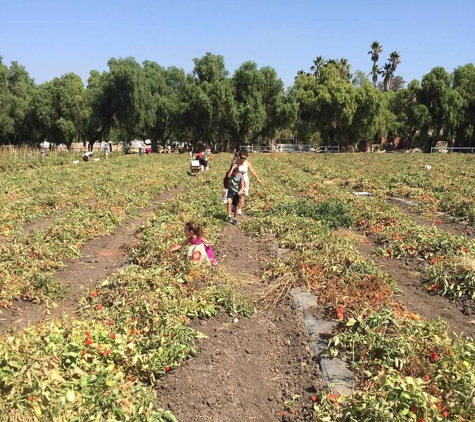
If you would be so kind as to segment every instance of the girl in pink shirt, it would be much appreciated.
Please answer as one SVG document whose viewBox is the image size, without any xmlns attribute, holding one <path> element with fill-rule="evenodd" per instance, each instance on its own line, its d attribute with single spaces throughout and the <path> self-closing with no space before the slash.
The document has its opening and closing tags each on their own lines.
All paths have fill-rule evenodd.
<svg viewBox="0 0 475 422">
<path fill-rule="evenodd" d="M 203 244 L 207 255 L 209 260 L 212 265 L 217 265 L 218 263 L 214 256 L 213 250 L 212 249 L 213 243 L 204 237 L 202 226 L 193 222 L 189 222 L 185 224 L 184 232 L 187 239 L 179 245 L 175 245 L 172 247 L 172 251 L 178 250 L 188 244 L 195 245 Z"/>
</svg>

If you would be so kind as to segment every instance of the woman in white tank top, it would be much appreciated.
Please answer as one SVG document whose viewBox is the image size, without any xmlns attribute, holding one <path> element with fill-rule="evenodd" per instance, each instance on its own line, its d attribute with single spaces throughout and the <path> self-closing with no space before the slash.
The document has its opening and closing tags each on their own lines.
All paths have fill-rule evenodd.
<svg viewBox="0 0 475 422">
<path fill-rule="evenodd" d="M 243 149 L 239 151 L 237 163 L 239 167 L 239 172 L 243 175 L 245 184 L 244 194 L 241 198 L 238 207 L 238 214 L 241 215 L 242 213 L 242 208 L 244 205 L 244 197 L 249 195 L 249 183 L 250 185 L 249 172 L 256 178 L 259 183 L 262 183 L 257 173 L 254 169 L 251 163 L 247 160 L 248 156 L 248 151 Z"/>
</svg>

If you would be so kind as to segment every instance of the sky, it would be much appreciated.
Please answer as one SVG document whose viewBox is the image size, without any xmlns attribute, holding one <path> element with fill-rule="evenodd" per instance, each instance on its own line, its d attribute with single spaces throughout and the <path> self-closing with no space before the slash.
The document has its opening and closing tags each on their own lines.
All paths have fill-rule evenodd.
<svg viewBox="0 0 475 422">
<path fill-rule="evenodd" d="M 442 66 L 450 72 L 458 66 L 475 62 L 475 0 L 402 0 L 390 2 L 367 0 L 319 0 L 170 0 L 0 0 L 0 55 L 8 66 L 12 60 L 21 63 L 38 84 L 70 72 L 77 73 L 86 83 L 90 70 L 106 71 L 108 59 L 132 56 L 140 63 L 146 60 L 155 61 L 164 67 L 177 66 L 190 73 L 193 68 L 193 58 L 201 57 L 207 52 L 224 56 L 227 69 L 231 74 L 245 61 L 255 61 L 259 67 L 272 66 L 287 86 L 291 85 L 298 70 L 308 71 L 317 55 L 329 59 L 348 58 L 352 71 L 359 70 L 369 73 L 372 65 L 368 52 L 373 41 L 379 41 L 384 50 L 380 57 L 381 67 L 392 51 L 400 52 L 401 62 L 396 73 L 408 81 L 421 78 L 435 66 Z"/>
</svg>

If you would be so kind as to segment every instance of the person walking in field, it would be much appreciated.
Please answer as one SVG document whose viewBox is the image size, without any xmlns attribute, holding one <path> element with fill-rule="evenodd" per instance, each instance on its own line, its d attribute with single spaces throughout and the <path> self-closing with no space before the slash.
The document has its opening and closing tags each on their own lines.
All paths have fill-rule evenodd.
<svg viewBox="0 0 475 422">
<path fill-rule="evenodd" d="M 188 142 L 186 148 L 188 152 L 189 158 L 192 159 L 193 150 L 193 146 L 191 142 Z"/>
<path fill-rule="evenodd" d="M 109 144 L 105 143 L 104 147 L 103 148 L 104 156 L 107 161 L 109 154 Z"/>
<path fill-rule="evenodd" d="M 228 214 L 227 221 L 237 226 L 238 222 L 237 218 L 238 212 L 238 206 L 240 202 L 240 198 L 243 196 L 245 187 L 244 176 L 240 172 L 237 163 L 233 163 L 227 175 L 228 179 L 227 206 L 227 212 Z M 234 208 L 234 215 L 232 215 L 232 208 Z"/>
<path fill-rule="evenodd" d="M 242 148 L 239 152 L 237 163 L 239 171 L 243 176 L 245 186 L 244 190 L 244 194 L 240 197 L 240 201 L 237 210 L 238 215 L 242 215 L 242 209 L 244 206 L 245 200 L 245 196 L 249 196 L 249 183 L 250 185 L 249 172 L 256 178 L 259 183 L 263 183 L 262 182 L 257 173 L 248 159 L 248 151 Z"/>
<path fill-rule="evenodd" d="M 174 245 L 171 250 L 176 251 L 187 245 L 203 245 L 208 258 L 210 262 L 213 266 L 218 264 L 218 261 L 215 259 L 214 254 L 212 249 L 213 243 L 204 237 L 204 234 L 202 226 L 198 224 L 191 222 L 185 223 L 184 232 L 187 239 L 179 245 Z"/>
</svg>

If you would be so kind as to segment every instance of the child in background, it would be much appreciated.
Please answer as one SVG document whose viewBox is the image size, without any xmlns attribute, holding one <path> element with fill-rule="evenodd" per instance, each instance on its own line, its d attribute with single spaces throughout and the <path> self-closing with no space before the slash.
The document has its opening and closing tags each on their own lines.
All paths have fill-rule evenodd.
<svg viewBox="0 0 475 422">
<path fill-rule="evenodd" d="M 208 161 L 210 160 L 211 154 L 210 150 L 211 149 L 207 148 L 196 155 L 196 160 L 199 160 L 201 167 L 201 171 L 205 171 L 209 170 L 209 165 Z"/>
<path fill-rule="evenodd" d="M 206 239 L 204 236 L 203 230 L 201 225 L 191 222 L 185 224 L 184 232 L 187 239 L 179 245 L 174 245 L 171 250 L 176 251 L 180 249 L 188 244 L 192 245 L 196 245 L 203 244 L 207 255 L 209 260 L 212 265 L 217 265 L 218 261 L 215 259 L 213 251 L 211 247 L 213 243 Z"/>
<path fill-rule="evenodd" d="M 244 194 L 245 184 L 243 175 L 239 171 L 237 163 L 233 163 L 227 175 L 228 179 L 227 207 L 228 216 L 227 221 L 235 225 L 239 224 L 238 223 L 237 218 L 238 205 L 240 200 L 240 197 Z M 234 218 L 231 213 L 234 206 Z"/>
<path fill-rule="evenodd" d="M 229 170 L 227 171 L 226 172 L 225 176 L 223 179 L 223 189 L 224 187 L 223 195 L 222 199 L 224 204 L 227 204 L 228 187 L 229 183 L 229 175 L 228 177 Z M 234 164 L 236 164 L 238 157 L 238 153 L 237 153 L 235 154 L 234 154 L 230 168 L 231 171 L 233 163 Z M 235 209 L 231 210 L 234 211 L 234 210 Z"/>
</svg>

